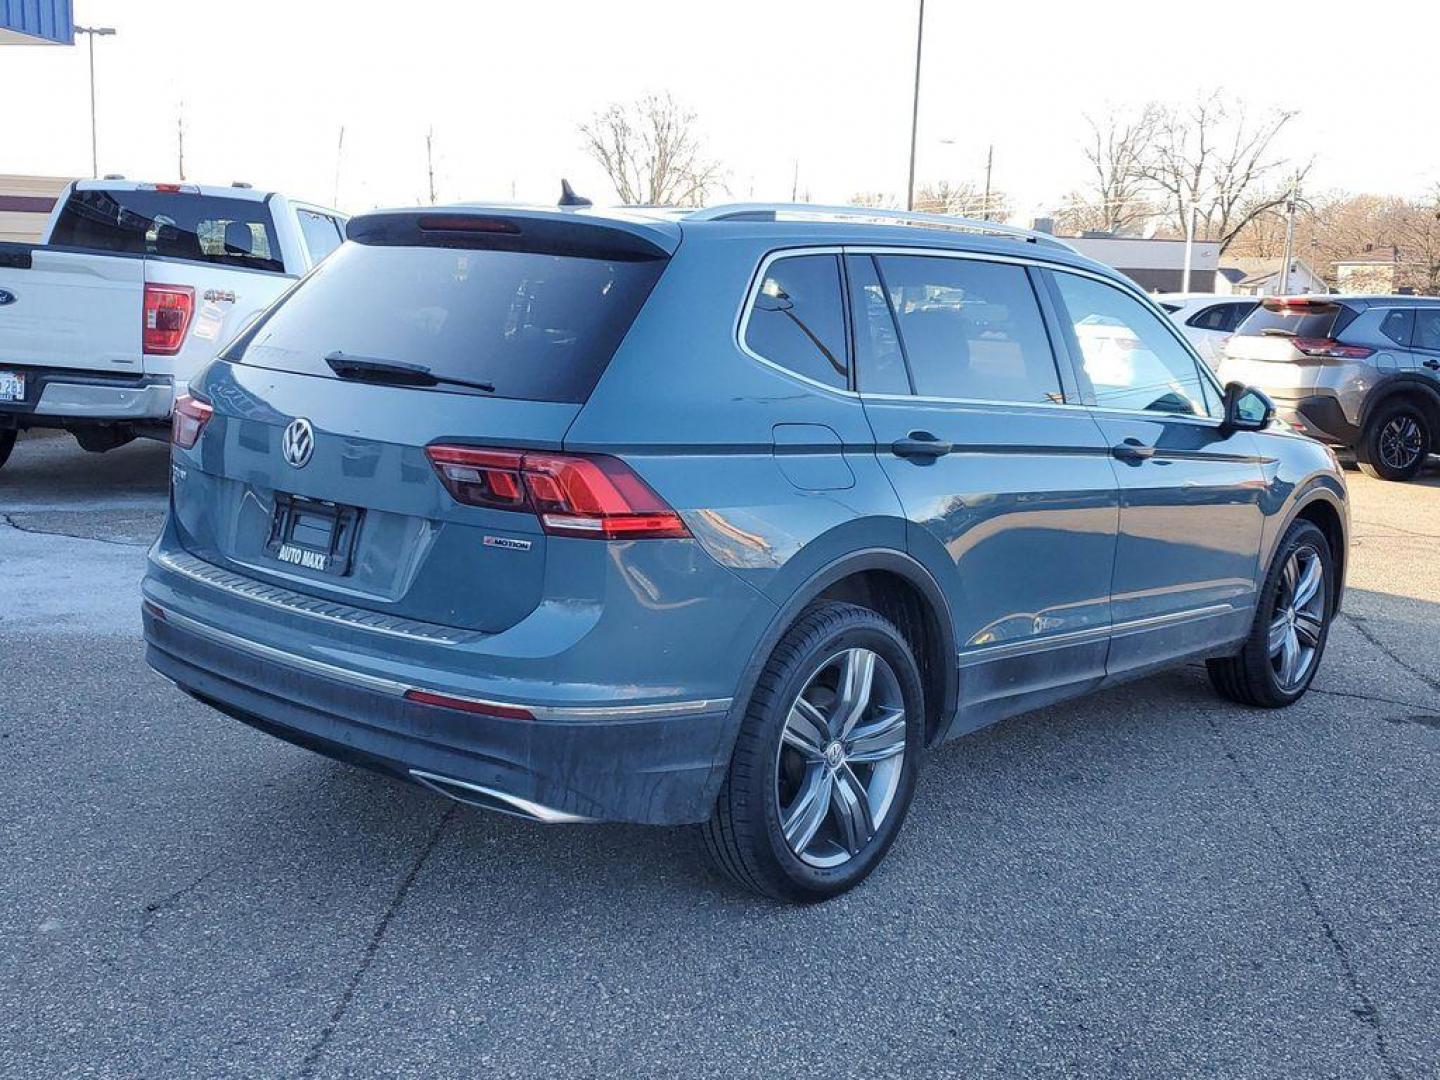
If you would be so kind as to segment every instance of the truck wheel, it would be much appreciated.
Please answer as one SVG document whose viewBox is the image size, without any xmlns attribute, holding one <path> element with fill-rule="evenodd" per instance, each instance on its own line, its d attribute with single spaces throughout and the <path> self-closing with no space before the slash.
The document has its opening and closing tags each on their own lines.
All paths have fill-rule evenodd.
<svg viewBox="0 0 1440 1080">
<path fill-rule="evenodd" d="M 0 467 L 4 466 L 11 454 L 16 442 L 18 433 L 15 429 L 9 430 L 0 430 Z"/>
<path fill-rule="evenodd" d="M 1434 444 L 1430 424 L 1424 412 L 1416 405 L 1403 401 L 1397 401 L 1380 407 L 1366 425 L 1356 449 L 1357 460 L 1361 470 L 1369 476 L 1388 481 L 1405 481 L 1413 478 L 1420 472 Z"/>
<path fill-rule="evenodd" d="M 1263 586 L 1249 638 L 1236 656 L 1207 660 L 1207 668 L 1213 687 L 1224 697 L 1242 704 L 1271 708 L 1288 706 L 1304 695 L 1315 675 L 1327 642 L 1335 595 L 1333 557 L 1325 534 L 1313 523 L 1302 519 L 1292 525 L 1279 546 Z"/>
<path fill-rule="evenodd" d="M 924 737 L 924 697 L 919 671 L 906 641 L 892 624 L 872 610 L 846 603 L 827 602 L 808 607 L 775 647 L 752 695 L 714 814 L 701 831 L 715 865 L 741 885 L 786 902 L 813 902 L 831 898 L 859 884 L 881 861 L 898 833 L 913 794 Z"/>
</svg>

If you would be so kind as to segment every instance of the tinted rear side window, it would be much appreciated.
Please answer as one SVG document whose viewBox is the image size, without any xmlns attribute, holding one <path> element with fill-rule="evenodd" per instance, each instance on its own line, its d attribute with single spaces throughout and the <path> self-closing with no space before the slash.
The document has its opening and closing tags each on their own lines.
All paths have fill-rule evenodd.
<svg viewBox="0 0 1440 1080">
<path fill-rule="evenodd" d="M 1440 351 L 1440 310 L 1426 308 L 1415 311 L 1415 329 L 1413 344 L 1415 348 L 1433 351 Z"/>
<path fill-rule="evenodd" d="M 115 252 L 186 259 L 255 270 L 283 271 L 284 267 L 268 204 L 259 200 L 206 196 L 194 193 L 145 190 L 76 190 L 71 194 L 56 222 L 51 244 Z"/>
<path fill-rule="evenodd" d="M 878 256 L 879 272 L 891 302 L 917 395 L 1015 403 L 1060 403 L 1064 397 L 1040 309 L 1026 270 L 1021 266 L 955 258 L 908 256 Z"/>
<path fill-rule="evenodd" d="M 1415 312 L 1411 309 L 1393 309 L 1387 312 L 1381 320 L 1380 329 L 1381 333 L 1398 345 L 1405 347 L 1410 347 Z"/>
<path fill-rule="evenodd" d="M 826 254 L 784 257 L 773 260 L 766 269 L 761 285 L 753 300 L 746 323 L 744 341 L 750 351 L 772 363 L 820 383 L 842 389 L 848 386 L 848 365 L 845 341 L 845 320 L 838 256 Z"/>
<path fill-rule="evenodd" d="M 330 256 L 255 329 L 238 340 L 225 355 L 249 365 L 336 378 L 324 357 L 339 352 L 348 357 L 421 366 L 438 378 L 493 384 L 497 397 L 579 403 L 585 401 L 665 267 L 665 260 L 617 261 L 525 252 L 347 244 Z M 460 388 L 442 385 L 437 390 L 463 392 Z"/>
<path fill-rule="evenodd" d="M 1320 303 L 1301 306 L 1292 306 L 1263 302 L 1240 324 L 1236 332 L 1242 335 L 1276 334 L 1308 338 L 1330 338 L 1338 334 L 1355 316 L 1355 312 L 1341 304 Z"/>
</svg>

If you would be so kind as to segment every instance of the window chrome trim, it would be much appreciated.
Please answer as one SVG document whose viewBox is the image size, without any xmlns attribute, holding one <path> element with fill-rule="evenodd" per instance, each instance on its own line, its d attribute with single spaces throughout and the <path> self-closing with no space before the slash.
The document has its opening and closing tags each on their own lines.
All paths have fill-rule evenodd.
<svg viewBox="0 0 1440 1080">
<path fill-rule="evenodd" d="M 848 388 L 854 373 L 854 362 L 848 339 L 846 343 L 847 359 L 847 387 L 836 387 L 804 375 L 760 354 L 749 347 L 746 340 L 751 315 L 770 266 L 785 259 L 829 254 L 839 260 L 845 252 L 839 245 L 809 247 L 792 247 L 774 250 L 763 257 L 743 298 L 736 327 L 735 344 L 745 355 L 786 376 L 830 393 L 852 398 L 859 397 L 856 392 Z M 848 310 L 849 300 L 845 293 L 843 272 L 837 263 L 838 285 L 842 303 Z"/>
<path fill-rule="evenodd" d="M 1120 623 L 1089 627 L 1053 635 L 969 647 L 958 651 L 958 662 L 962 668 L 995 659 L 1027 655 L 1146 631 L 1241 612 L 1243 608 L 1223 603 L 1152 616 L 1143 617 Z"/>
</svg>

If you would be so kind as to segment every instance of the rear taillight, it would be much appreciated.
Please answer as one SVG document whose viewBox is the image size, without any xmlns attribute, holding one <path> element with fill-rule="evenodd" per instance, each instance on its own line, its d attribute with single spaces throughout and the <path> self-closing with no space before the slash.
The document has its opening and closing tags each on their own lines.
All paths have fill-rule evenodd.
<svg viewBox="0 0 1440 1080">
<path fill-rule="evenodd" d="M 1296 349 L 1306 356 L 1320 358 L 1361 359 L 1369 357 L 1375 350 L 1364 346 L 1343 344 L 1331 338 L 1304 338 L 1298 337 L 1293 339 L 1292 343 Z"/>
<path fill-rule="evenodd" d="M 427 454 L 448 491 L 458 501 L 468 505 L 536 514 L 548 534 L 606 539 L 677 538 L 690 535 L 681 518 L 619 459 L 598 455 L 572 455 L 439 445 L 427 448 Z"/>
<path fill-rule="evenodd" d="M 143 325 L 143 352 L 155 355 L 174 355 L 180 351 L 190 324 L 194 306 L 194 289 L 188 286 L 145 283 L 144 292 Z"/>
<path fill-rule="evenodd" d="M 178 398 L 174 405 L 172 417 L 172 443 L 183 449 L 193 448 L 213 413 L 213 406 L 187 394 Z"/>
</svg>

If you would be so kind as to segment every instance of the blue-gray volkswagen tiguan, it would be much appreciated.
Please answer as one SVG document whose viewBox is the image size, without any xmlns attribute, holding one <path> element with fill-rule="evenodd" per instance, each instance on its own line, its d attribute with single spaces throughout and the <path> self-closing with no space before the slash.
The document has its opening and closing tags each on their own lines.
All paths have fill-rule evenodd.
<svg viewBox="0 0 1440 1080">
<path fill-rule="evenodd" d="M 1008 716 L 1185 660 L 1204 659 L 1220 694 L 1257 707 L 1293 703 L 1313 680 L 1341 594 L 1348 524 L 1345 485 L 1329 450 L 1276 424 L 1263 394 L 1217 383 L 1171 324 L 1128 280 L 1046 236 L 989 224 L 860 210 L 745 205 L 689 211 L 468 207 L 377 212 L 350 221 L 348 242 L 227 347 L 176 408 L 170 514 L 143 581 L 148 662 L 198 700 L 278 738 L 420 783 L 461 801 L 548 822 L 697 823 L 716 864 L 744 885 L 790 901 L 823 900 L 857 884 L 882 860 L 906 814 L 924 754 L 939 743 Z"/>
</svg>

